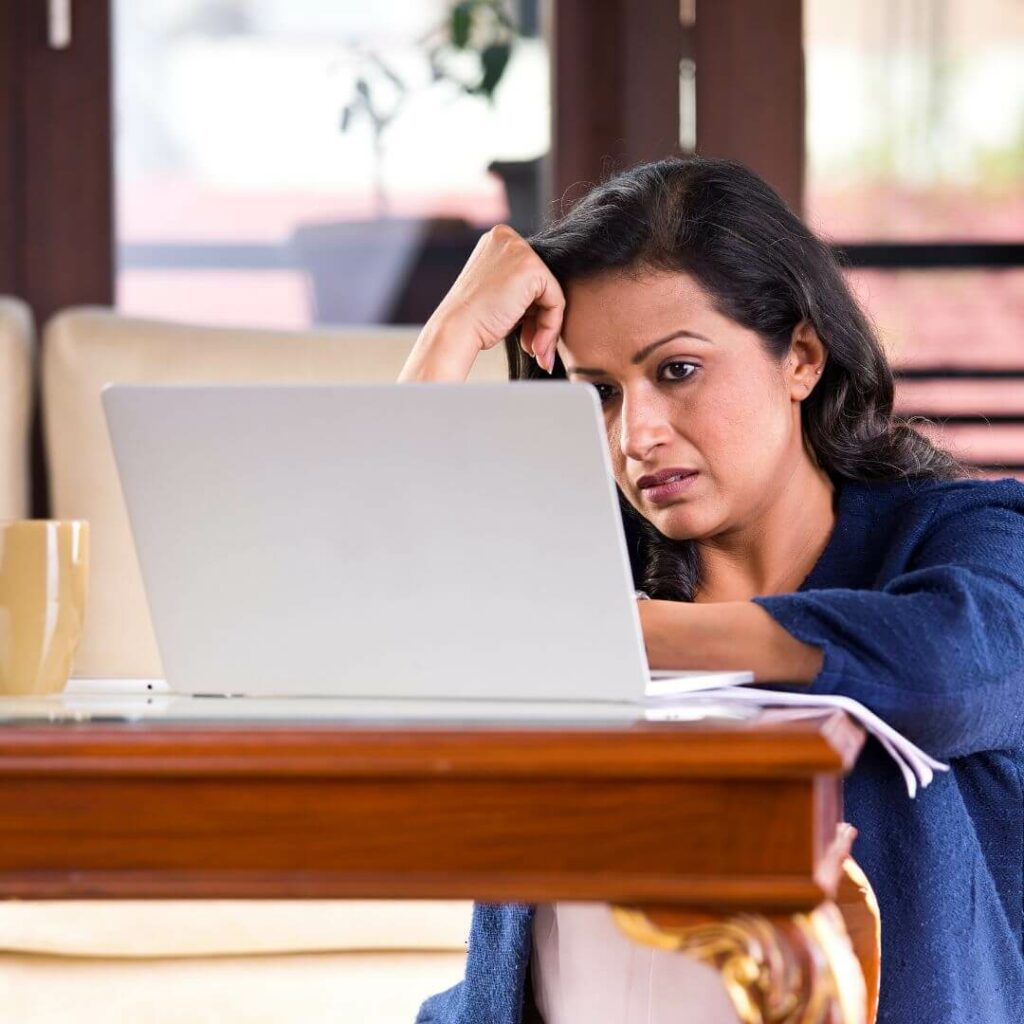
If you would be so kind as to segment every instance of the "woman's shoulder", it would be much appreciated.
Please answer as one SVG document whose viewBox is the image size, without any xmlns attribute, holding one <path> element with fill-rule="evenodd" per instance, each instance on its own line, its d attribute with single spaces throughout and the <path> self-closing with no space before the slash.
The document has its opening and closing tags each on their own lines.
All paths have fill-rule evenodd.
<svg viewBox="0 0 1024 1024">
<path fill-rule="evenodd" d="M 867 481 L 839 481 L 840 506 L 849 513 L 876 516 L 894 513 L 902 519 L 930 520 L 938 516 L 957 515 L 985 508 L 1001 509 L 1024 515 L 1024 483 L 1011 477 L 993 479 L 965 478 L 945 480 L 900 477 Z"/>
</svg>

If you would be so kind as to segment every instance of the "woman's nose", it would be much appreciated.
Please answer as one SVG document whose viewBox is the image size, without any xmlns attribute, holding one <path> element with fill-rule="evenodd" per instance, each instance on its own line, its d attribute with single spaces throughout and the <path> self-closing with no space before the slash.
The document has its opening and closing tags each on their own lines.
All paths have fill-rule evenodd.
<svg viewBox="0 0 1024 1024">
<path fill-rule="evenodd" d="M 662 403 L 655 398 L 647 397 L 636 397 L 631 400 L 628 396 L 624 396 L 622 408 L 622 417 L 620 437 L 620 447 L 624 456 L 635 461 L 645 461 L 650 457 L 651 450 L 667 440 L 671 430 L 667 412 Z"/>
</svg>

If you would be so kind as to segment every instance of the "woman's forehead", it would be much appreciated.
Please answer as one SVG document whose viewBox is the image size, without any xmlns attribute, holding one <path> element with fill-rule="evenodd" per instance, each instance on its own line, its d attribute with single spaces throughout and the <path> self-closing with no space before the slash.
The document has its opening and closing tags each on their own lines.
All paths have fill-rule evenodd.
<svg viewBox="0 0 1024 1024">
<path fill-rule="evenodd" d="M 653 271 L 641 275 L 610 273 L 569 283 L 566 290 L 566 310 L 561 339 L 570 351 L 578 350 L 638 348 L 675 331 L 687 330 L 708 336 L 712 330 L 720 332 L 729 321 L 716 311 L 706 294 L 692 278 L 680 272 Z"/>
</svg>

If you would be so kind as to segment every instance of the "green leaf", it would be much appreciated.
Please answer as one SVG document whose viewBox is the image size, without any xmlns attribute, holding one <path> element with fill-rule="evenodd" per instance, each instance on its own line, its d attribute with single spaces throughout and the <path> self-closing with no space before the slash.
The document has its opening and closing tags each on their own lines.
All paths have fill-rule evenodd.
<svg viewBox="0 0 1024 1024">
<path fill-rule="evenodd" d="M 493 94 L 503 75 L 510 59 L 511 51 L 511 45 L 506 43 L 488 45 L 481 53 L 481 61 L 483 69 L 483 76 L 476 90 L 485 95 L 489 100 L 493 99 Z"/>
<path fill-rule="evenodd" d="M 465 0 L 452 7 L 450 21 L 450 35 L 453 46 L 458 49 L 463 49 L 468 45 L 471 28 L 473 3 L 469 0 Z"/>
</svg>

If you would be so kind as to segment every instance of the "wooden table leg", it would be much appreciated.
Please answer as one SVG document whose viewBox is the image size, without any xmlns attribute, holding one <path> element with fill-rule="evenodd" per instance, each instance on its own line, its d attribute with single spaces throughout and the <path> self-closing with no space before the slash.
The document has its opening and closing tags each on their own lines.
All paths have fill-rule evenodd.
<svg viewBox="0 0 1024 1024">
<path fill-rule="evenodd" d="M 834 903 L 824 903 L 811 912 L 786 916 L 737 915 L 726 917 L 666 910 L 612 909 L 617 925 L 632 941 L 694 957 L 717 970 L 742 1024 L 869 1024 L 871 1011 L 864 974 L 855 954 L 841 913 Z"/>
</svg>

